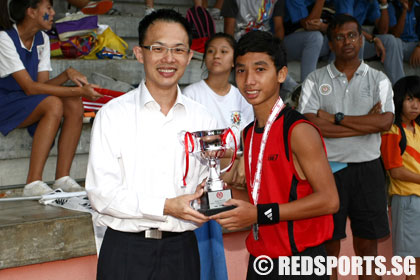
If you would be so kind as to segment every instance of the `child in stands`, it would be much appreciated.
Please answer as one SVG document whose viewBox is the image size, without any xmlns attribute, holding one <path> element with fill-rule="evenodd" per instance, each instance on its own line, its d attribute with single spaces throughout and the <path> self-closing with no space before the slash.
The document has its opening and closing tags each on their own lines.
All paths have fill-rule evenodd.
<svg viewBox="0 0 420 280">
<path fill-rule="evenodd" d="M 205 50 L 203 58 L 208 74 L 207 78 L 198 82 L 192 84 L 184 89 L 184 94 L 196 101 L 207 107 L 208 109 L 218 121 L 218 126 L 221 128 L 236 126 L 241 130 L 254 119 L 252 107 L 243 97 L 235 86 L 229 83 L 229 78 L 233 68 L 233 60 L 234 48 L 236 43 L 232 36 L 224 33 L 217 33 L 205 43 Z"/>
<path fill-rule="evenodd" d="M 416 267 L 417 275 L 407 276 L 409 280 L 420 279 L 420 227 L 418 223 L 420 219 L 420 158 L 419 154 L 420 148 L 420 76 L 406 76 L 396 82 L 393 88 L 394 92 L 395 116 L 394 123 L 389 131 L 382 134 L 381 152 L 385 167 L 390 177 L 390 182 L 389 193 L 392 197 L 391 205 L 392 225 L 392 238 L 394 255 L 405 257 L 406 256 L 412 256 L 416 258 Z"/>
<path fill-rule="evenodd" d="M 1 2 L 0 28 L 0 131 L 4 136 L 16 128 L 27 128 L 33 139 L 27 183 L 23 191 L 23 196 L 32 196 L 45 194 L 53 190 L 41 180 L 44 166 L 62 120 L 61 131 L 58 142 L 58 152 L 56 174 L 56 180 L 52 188 L 61 188 L 65 191 L 76 191 L 83 190 L 69 175 L 71 165 L 80 136 L 82 127 L 83 106 L 80 97 L 84 97 L 95 100 L 101 97 L 88 82 L 85 76 L 72 68 L 66 70 L 55 78 L 49 79 L 49 71 L 51 71 L 49 37 L 41 30 L 47 30 L 52 27 L 54 12 L 50 0 L 9 0 Z M 69 80 L 73 81 L 78 87 L 65 87 L 61 85 Z"/>
</svg>

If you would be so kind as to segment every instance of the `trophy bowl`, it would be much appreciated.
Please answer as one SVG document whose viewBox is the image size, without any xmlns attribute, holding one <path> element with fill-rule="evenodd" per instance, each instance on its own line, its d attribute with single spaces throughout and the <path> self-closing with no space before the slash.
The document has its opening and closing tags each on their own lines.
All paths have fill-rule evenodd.
<svg viewBox="0 0 420 280">
<path fill-rule="evenodd" d="M 209 174 L 206 181 L 203 195 L 200 197 L 199 202 L 193 205 L 196 210 L 208 216 L 212 215 L 235 208 L 235 206 L 224 206 L 223 204 L 233 197 L 230 189 L 225 188 L 225 182 L 220 178 L 220 174 L 230 170 L 236 158 L 237 147 L 236 138 L 231 128 L 226 128 L 224 129 L 219 129 L 191 132 L 183 132 L 183 140 L 186 152 L 186 158 L 190 152 L 191 153 L 200 158 L 206 161 L 209 169 Z M 222 158 L 230 147 L 233 141 L 234 145 L 234 149 L 230 164 L 222 170 L 220 170 L 220 158 Z"/>
</svg>

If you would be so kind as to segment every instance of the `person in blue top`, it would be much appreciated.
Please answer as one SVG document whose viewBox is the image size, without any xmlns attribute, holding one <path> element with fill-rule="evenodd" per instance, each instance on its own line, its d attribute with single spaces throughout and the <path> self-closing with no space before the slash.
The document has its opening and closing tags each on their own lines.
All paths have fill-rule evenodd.
<svg viewBox="0 0 420 280">
<path fill-rule="evenodd" d="M 412 67 L 420 67 L 420 44 L 419 46 L 420 22 L 416 19 L 420 17 L 420 6 L 419 2 L 412 0 L 395 0 L 389 4 L 388 10 L 389 12 L 389 19 L 390 33 L 397 37 L 397 41 L 402 50 L 401 54 L 402 60 L 409 62 Z"/>
<path fill-rule="evenodd" d="M 301 60 L 301 77 L 300 81 L 304 81 L 308 75 L 317 68 L 318 59 L 329 54 L 328 40 L 325 35 L 328 24 L 321 19 L 322 10 L 326 1 L 324 0 L 281 0 L 277 2 L 276 7 L 280 6 L 282 1 L 285 8 L 282 14 L 276 9 L 273 16 L 274 24 L 274 34 L 282 40 L 287 54 L 288 61 L 297 60 Z"/>
<path fill-rule="evenodd" d="M 389 5 L 387 0 L 334 0 L 334 4 L 336 9 L 336 14 L 348 14 L 354 16 L 361 25 L 373 24 L 375 28 L 373 34 L 363 31 L 364 39 L 365 37 L 364 45 L 360 52 L 359 57 L 362 59 L 368 59 L 373 57 L 376 55 L 380 57 L 383 64 L 385 72 L 393 84 L 402 77 L 404 76 L 403 61 L 401 55 L 401 49 L 395 37 L 391 34 L 387 34 L 389 31 L 389 20 L 388 7 Z"/>
<path fill-rule="evenodd" d="M 52 27 L 54 12 L 50 0 L 9 0 L 1 2 L 0 21 L 0 132 L 5 136 L 15 128 L 28 128 L 29 133 L 33 136 L 32 149 L 26 185 L 23 190 L 23 196 L 35 196 L 44 194 L 53 190 L 42 180 L 42 174 L 48 155 L 61 123 L 61 131 L 58 141 L 58 149 L 55 188 L 61 188 L 65 191 L 78 191 L 82 189 L 69 175 L 71 165 L 80 136 L 82 127 L 83 108 L 81 97 L 95 100 L 102 96 L 94 90 L 94 85 L 89 84 L 85 76 L 71 67 L 53 79 L 49 79 L 50 63 L 50 48 L 48 36 L 41 30 L 47 30 Z M 60 85 L 69 80 L 73 81 L 78 87 L 65 87 Z"/>
</svg>

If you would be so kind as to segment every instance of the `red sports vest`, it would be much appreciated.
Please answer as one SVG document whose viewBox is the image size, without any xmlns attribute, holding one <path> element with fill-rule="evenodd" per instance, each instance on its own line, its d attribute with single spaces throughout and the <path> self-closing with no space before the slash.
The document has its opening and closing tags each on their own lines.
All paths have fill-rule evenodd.
<svg viewBox="0 0 420 280">
<path fill-rule="evenodd" d="M 286 107 L 282 111 L 271 127 L 264 154 L 258 203 L 262 204 L 269 203 L 277 203 L 281 204 L 300 199 L 314 192 L 308 182 L 299 178 L 293 164 L 290 143 L 291 132 L 295 125 L 304 122 L 312 124 L 296 111 Z M 330 239 L 333 233 L 333 219 L 331 214 L 318 217 L 293 221 L 282 221 L 273 225 L 259 225 L 259 240 L 255 241 L 252 234 L 247 237 L 246 244 L 249 252 L 254 256 L 266 255 L 272 258 L 280 256 L 290 256 L 303 251 L 307 248 L 316 246 Z M 250 185 L 250 177 L 248 155 L 250 145 L 251 131 L 253 122 L 244 129 L 245 138 L 244 145 L 245 166 L 250 202 L 253 203 Z M 263 128 L 257 128 L 254 134 L 252 157 L 252 179 L 255 173 L 258 154 L 263 132 Z"/>
</svg>

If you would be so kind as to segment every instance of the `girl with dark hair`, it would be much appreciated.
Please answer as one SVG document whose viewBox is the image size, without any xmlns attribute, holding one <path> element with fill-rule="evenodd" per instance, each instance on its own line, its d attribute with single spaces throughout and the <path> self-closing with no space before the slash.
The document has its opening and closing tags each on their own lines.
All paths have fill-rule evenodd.
<svg viewBox="0 0 420 280">
<path fill-rule="evenodd" d="M 83 106 L 81 100 L 81 96 L 96 101 L 100 96 L 88 82 L 85 76 L 72 68 L 66 70 L 55 78 L 49 79 L 49 71 L 51 71 L 49 37 L 41 30 L 47 30 L 52 27 L 54 12 L 51 1 L 47 0 L 10 0 L 2 2 L 0 14 L 0 55 L 0 131 L 4 136 L 16 128 L 28 128 L 29 133 L 33 136 L 32 149 L 27 180 L 23 192 L 23 196 L 32 196 L 41 195 L 53 191 L 42 179 L 42 173 L 49 153 L 62 120 L 61 131 L 58 142 L 58 152 L 54 188 L 61 188 L 65 191 L 78 191 L 83 189 L 69 176 L 71 165 L 80 136 L 82 127 Z M 74 82 L 78 87 L 65 87 L 61 85 L 69 80 Z"/>
<path fill-rule="evenodd" d="M 253 112 L 252 107 L 242 96 L 237 88 L 228 82 L 234 65 L 233 56 L 234 58 L 234 50 L 236 43 L 232 36 L 224 33 L 217 33 L 206 42 L 203 60 L 203 64 L 205 64 L 208 74 L 207 78 L 198 82 L 192 84 L 184 89 L 183 93 L 189 97 L 205 106 L 213 115 L 217 120 L 220 128 L 230 127 L 235 124 L 240 130 L 253 120 Z"/>
<path fill-rule="evenodd" d="M 381 152 L 385 167 L 390 177 L 389 193 L 391 197 L 392 233 L 394 255 L 401 256 L 412 256 L 416 258 L 416 267 L 417 275 L 407 276 L 407 279 L 420 279 L 420 227 L 418 223 L 420 219 L 420 124 L 420 76 L 406 76 L 395 83 L 394 88 L 395 120 L 393 125 L 389 131 L 382 134 Z"/>
</svg>

